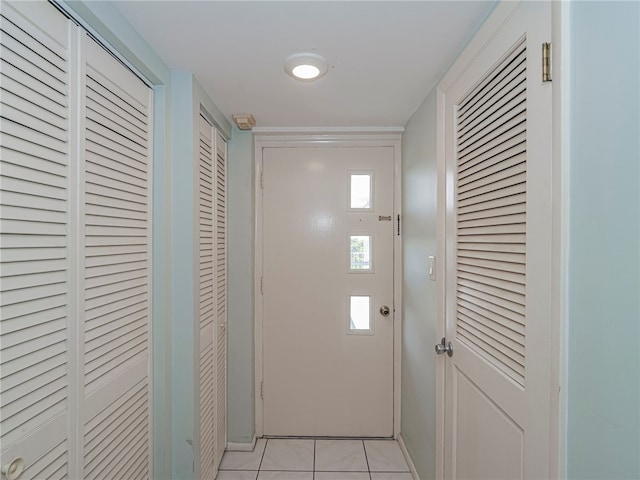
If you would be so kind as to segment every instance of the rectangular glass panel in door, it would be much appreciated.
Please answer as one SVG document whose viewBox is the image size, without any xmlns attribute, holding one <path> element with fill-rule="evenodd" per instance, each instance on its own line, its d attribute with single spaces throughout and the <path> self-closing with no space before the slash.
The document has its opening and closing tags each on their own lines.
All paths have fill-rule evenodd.
<svg viewBox="0 0 640 480">
<path fill-rule="evenodd" d="M 355 172 L 349 174 L 349 206 L 351 210 L 368 210 L 373 208 L 372 196 L 373 192 L 373 173 Z"/>
<path fill-rule="evenodd" d="M 372 235 L 349 235 L 349 270 L 352 272 L 360 272 L 367 273 L 372 270 Z"/>
<path fill-rule="evenodd" d="M 351 333 L 363 333 L 371 331 L 371 296 L 357 296 L 353 295 L 350 296 L 349 317 L 349 329 Z"/>
</svg>

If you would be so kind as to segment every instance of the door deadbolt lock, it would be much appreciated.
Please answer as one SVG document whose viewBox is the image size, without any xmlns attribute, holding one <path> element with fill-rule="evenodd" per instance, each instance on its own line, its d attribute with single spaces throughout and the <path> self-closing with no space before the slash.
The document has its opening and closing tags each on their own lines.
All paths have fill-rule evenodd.
<svg viewBox="0 0 640 480">
<path fill-rule="evenodd" d="M 381 315 L 386 317 L 389 316 L 390 312 L 390 307 L 386 306 L 388 305 L 382 305 L 379 310 Z"/>
<path fill-rule="evenodd" d="M 453 353 L 453 347 L 451 341 L 447 342 L 445 337 L 443 337 L 440 344 L 436 344 L 435 347 L 435 351 L 437 355 L 441 355 L 445 353 L 450 357 L 452 357 Z"/>
</svg>

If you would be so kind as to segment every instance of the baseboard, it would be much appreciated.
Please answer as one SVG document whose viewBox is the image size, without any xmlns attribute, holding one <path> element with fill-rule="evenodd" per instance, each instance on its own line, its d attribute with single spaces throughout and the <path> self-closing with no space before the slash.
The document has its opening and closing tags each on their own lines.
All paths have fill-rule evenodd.
<svg viewBox="0 0 640 480">
<path fill-rule="evenodd" d="M 249 443 L 240 443 L 228 442 L 227 444 L 226 451 L 249 452 L 254 450 L 257 440 L 257 436 L 254 434 L 252 441 Z"/>
<path fill-rule="evenodd" d="M 399 445 L 407 463 L 414 480 L 420 480 L 420 478 L 407 449 L 403 439 L 402 434 L 399 434 L 397 440 Z"/>
</svg>

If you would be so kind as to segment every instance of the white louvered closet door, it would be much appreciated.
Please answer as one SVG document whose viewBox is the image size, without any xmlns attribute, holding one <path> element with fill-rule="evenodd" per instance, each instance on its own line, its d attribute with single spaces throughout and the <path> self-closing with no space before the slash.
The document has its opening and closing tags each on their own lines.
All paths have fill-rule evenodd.
<svg viewBox="0 0 640 480">
<path fill-rule="evenodd" d="M 80 416 L 83 446 L 83 479 L 142 479 L 151 477 L 151 391 L 150 387 L 151 307 L 151 144 L 150 135 L 152 90 L 84 33 L 82 37 L 83 67 L 83 160 L 80 174 L 82 189 L 80 236 L 81 280 L 80 316 L 82 345 L 81 411 Z"/>
<path fill-rule="evenodd" d="M 198 447 L 197 451 L 199 479 L 214 479 L 227 444 L 226 418 L 227 414 L 227 363 L 226 359 L 227 351 L 227 286 L 226 199 L 226 141 L 204 117 L 199 116 L 198 183 L 199 293 L 199 373 L 198 392 L 199 404 Z"/>
<path fill-rule="evenodd" d="M 506 479 L 527 478 L 551 478 L 549 453 L 551 397 L 549 339 L 550 326 L 551 244 L 551 86 L 541 81 L 541 44 L 550 39 L 550 5 L 542 1 L 501 6 L 515 11 L 447 93 L 446 124 L 455 127 L 447 132 L 447 170 L 450 175 L 447 235 L 447 338 L 453 342 L 453 357 L 446 360 L 445 477 Z"/>
<path fill-rule="evenodd" d="M 0 465 L 6 465 L 15 459 L 24 463 L 22 479 L 43 478 L 66 478 L 69 473 L 69 394 L 71 353 L 68 348 L 67 337 L 72 314 L 70 288 L 70 181 L 69 68 L 68 21 L 50 5 L 25 2 L 11 5 L 3 2 L 1 13 L 1 103 L 0 108 L 1 156 L 1 235 L 0 392 Z"/>
<path fill-rule="evenodd" d="M 67 478 L 133 479 L 150 477 L 150 308 L 151 224 L 150 148 L 151 90 L 48 2 L 2 2 L 1 133 L 1 255 L 0 388 L 1 466 L 19 458 L 25 467 L 20 479 Z"/>
<path fill-rule="evenodd" d="M 216 443 L 216 466 L 219 465 L 227 445 L 227 202 L 227 190 L 226 167 L 227 143 L 218 131 L 216 133 L 215 192 L 215 248 L 216 256 L 215 265 L 216 287 L 216 355 L 217 359 L 216 366 Z"/>
<path fill-rule="evenodd" d="M 200 337 L 199 374 L 199 403 L 200 407 L 199 438 L 199 478 L 205 480 L 214 479 L 216 472 L 215 430 L 216 400 L 216 367 L 214 333 L 215 316 L 214 287 L 215 270 L 214 249 L 214 210 L 215 178 L 213 169 L 215 144 L 213 128 L 202 115 L 199 120 L 199 167 L 198 200 L 199 224 L 199 333 Z"/>
</svg>

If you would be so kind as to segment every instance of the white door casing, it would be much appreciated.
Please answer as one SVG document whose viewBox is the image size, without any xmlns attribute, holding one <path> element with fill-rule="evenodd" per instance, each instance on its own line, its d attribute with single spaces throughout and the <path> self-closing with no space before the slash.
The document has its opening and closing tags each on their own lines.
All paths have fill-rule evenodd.
<svg viewBox="0 0 640 480">
<path fill-rule="evenodd" d="M 440 232 L 439 236 L 440 276 L 439 312 L 444 321 L 443 335 L 453 344 L 454 357 L 439 359 L 440 391 L 438 413 L 445 416 L 439 424 L 438 437 L 445 447 L 439 454 L 439 475 L 449 478 L 551 478 L 554 456 L 549 447 L 554 437 L 552 367 L 552 215 L 551 84 L 542 82 L 541 43 L 551 41 L 551 6 L 548 1 L 501 4 L 439 86 L 440 143 L 439 154 Z"/>
<path fill-rule="evenodd" d="M 394 289 L 394 248 L 398 242 L 394 189 L 399 150 L 399 144 L 384 142 L 377 148 L 364 141 L 350 143 L 344 139 L 320 148 L 307 138 L 280 144 L 269 139 L 273 148 L 260 148 L 258 180 L 264 174 L 264 199 L 260 199 L 258 212 L 257 253 L 257 333 L 259 393 L 264 393 L 257 406 L 257 434 L 278 435 L 392 436 L 397 433 L 393 376 L 398 370 L 394 360 L 399 320 L 398 313 L 393 319 Z M 375 204 L 371 211 L 348 211 L 349 174 L 373 173 Z M 373 273 L 348 272 L 350 234 L 371 236 L 373 243 Z M 348 320 L 350 295 L 370 296 L 373 332 L 350 334 Z M 391 310 L 389 317 L 383 317 L 378 310 L 385 303 Z"/>
</svg>

